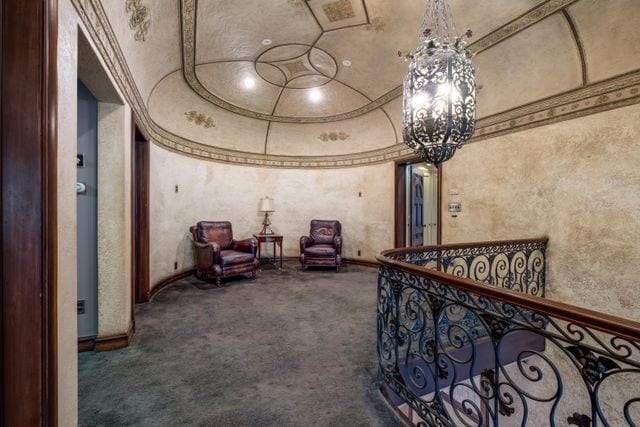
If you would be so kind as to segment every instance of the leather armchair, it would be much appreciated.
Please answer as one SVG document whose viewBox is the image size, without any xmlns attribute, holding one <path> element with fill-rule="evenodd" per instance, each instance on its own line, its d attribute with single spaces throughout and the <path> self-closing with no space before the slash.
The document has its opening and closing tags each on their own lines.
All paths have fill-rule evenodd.
<svg viewBox="0 0 640 427">
<path fill-rule="evenodd" d="M 199 221 L 196 226 L 190 227 L 194 243 L 194 253 L 196 268 L 196 276 L 202 280 L 216 280 L 217 285 L 221 286 L 221 279 L 227 277 L 250 273 L 255 278 L 259 262 L 256 256 L 258 243 L 256 239 L 234 240 L 231 223 L 227 221 Z"/>
<path fill-rule="evenodd" d="M 326 266 L 335 267 L 338 272 L 342 262 L 341 254 L 342 248 L 341 225 L 339 221 L 327 220 L 311 220 L 309 236 L 302 236 L 300 239 L 300 261 L 304 269 L 310 266 Z"/>
</svg>

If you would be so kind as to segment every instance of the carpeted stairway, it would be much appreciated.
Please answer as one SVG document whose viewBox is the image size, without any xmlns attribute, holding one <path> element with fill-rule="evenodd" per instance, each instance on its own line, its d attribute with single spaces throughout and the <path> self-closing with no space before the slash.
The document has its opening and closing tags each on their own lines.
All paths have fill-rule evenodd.
<svg viewBox="0 0 640 427">
<path fill-rule="evenodd" d="M 377 366 L 375 344 L 377 271 L 372 268 L 349 266 L 338 272 L 326 270 L 302 271 L 298 264 L 286 263 L 284 270 L 263 270 L 254 281 L 243 278 L 227 280 L 223 289 L 190 278 L 180 281 L 157 294 L 153 301 L 136 308 L 136 333 L 129 348 L 107 353 L 83 353 L 79 355 L 79 423 L 84 426 L 105 425 L 132 425 L 165 426 L 191 425 L 214 426 L 386 426 L 401 425 L 380 396 L 375 384 Z"/>
</svg>

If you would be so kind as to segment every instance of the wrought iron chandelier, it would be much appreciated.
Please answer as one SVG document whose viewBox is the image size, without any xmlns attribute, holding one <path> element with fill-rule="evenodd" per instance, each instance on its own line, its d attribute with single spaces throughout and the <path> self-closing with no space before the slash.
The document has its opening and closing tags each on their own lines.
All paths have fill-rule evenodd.
<svg viewBox="0 0 640 427">
<path fill-rule="evenodd" d="M 418 153 L 425 161 L 437 164 L 450 159 L 458 148 L 470 139 L 475 129 L 475 70 L 465 40 L 472 36 L 471 30 L 460 36 L 456 32 L 450 8 L 447 0 L 427 0 L 426 8 L 417 47 L 414 53 L 405 56 L 411 62 L 403 83 L 403 132 L 404 142 Z"/>
</svg>

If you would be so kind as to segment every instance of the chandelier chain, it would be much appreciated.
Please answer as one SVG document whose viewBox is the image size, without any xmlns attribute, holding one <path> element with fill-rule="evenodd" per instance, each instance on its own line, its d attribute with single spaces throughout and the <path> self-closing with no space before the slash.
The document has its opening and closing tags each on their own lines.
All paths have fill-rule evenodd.
<svg viewBox="0 0 640 427">
<path fill-rule="evenodd" d="M 458 34 L 457 33 L 450 6 L 447 0 L 427 0 L 420 31 L 419 38 L 419 44 L 429 39 L 438 38 L 448 42 L 452 42 Z"/>
</svg>

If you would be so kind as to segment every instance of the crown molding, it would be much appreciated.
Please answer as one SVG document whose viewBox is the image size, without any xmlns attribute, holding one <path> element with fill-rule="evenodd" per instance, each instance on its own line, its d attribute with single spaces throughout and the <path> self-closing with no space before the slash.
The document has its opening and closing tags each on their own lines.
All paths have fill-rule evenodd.
<svg viewBox="0 0 640 427">
<path fill-rule="evenodd" d="M 413 157 L 413 151 L 403 144 L 395 144 L 386 148 L 353 154 L 332 156 L 278 156 L 230 150 L 199 143 L 174 134 L 164 129 L 152 120 L 143 101 L 117 40 L 99 0 L 71 0 L 84 26 L 119 90 L 136 115 L 144 132 L 154 144 L 176 153 L 198 159 L 238 165 L 277 168 L 335 168 L 365 166 Z M 592 83 L 563 93 L 478 120 L 475 135 L 470 142 L 474 142 L 531 128 L 600 112 L 640 102 L 640 69 L 599 82 Z M 512 35 L 575 1 L 571 0 L 549 0 L 520 17 L 526 22 L 508 24 L 513 30 Z M 501 36 L 492 36 L 494 45 L 508 37 L 501 26 Z"/>
</svg>

